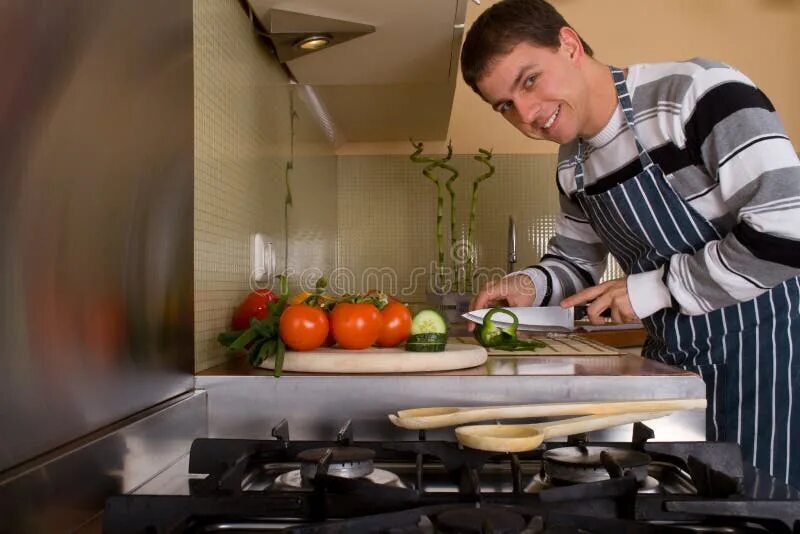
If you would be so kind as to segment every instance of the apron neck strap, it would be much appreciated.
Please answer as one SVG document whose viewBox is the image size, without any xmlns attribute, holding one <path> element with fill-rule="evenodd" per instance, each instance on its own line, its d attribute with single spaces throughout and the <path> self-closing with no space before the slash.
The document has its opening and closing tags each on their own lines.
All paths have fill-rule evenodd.
<svg viewBox="0 0 800 534">
<path fill-rule="evenodd" d="M 636 132 L 634 121 L 633 107 L 632 103 L 623 71 L 617 67 L 609 66 L 613 79 L 619 102 L 623 110 L 627 125 L 633 135 L 643 169 L 646 170 L 653 166 L 654 164 L 650 156 L 642 146 Z"/>
<path fill-rule="evenodd" d="M 634 116 L 632 103 L 623 71 L 617 67 L 609 66 L 612 76 L 619 103 L 623 110 L 627 125 L 633 134 L 634 140 L 643 169 L 646 170 L 655 165 L 650 156 L 641 144 L 637 135 L 634 123 Z M 586 149 L 582 138 L 578 138 L 578 142 L 575 172 L 577 190 L 581 192 L 584 190 L 584 177 L 583 162 L 585 157 Z"/>
</svg>

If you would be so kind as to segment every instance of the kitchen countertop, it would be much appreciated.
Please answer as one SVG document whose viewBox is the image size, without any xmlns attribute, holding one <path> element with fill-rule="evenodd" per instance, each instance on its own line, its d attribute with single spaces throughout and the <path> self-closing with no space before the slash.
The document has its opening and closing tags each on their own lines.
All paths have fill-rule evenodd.
<svg viewBox="0 0 800 534">
<path fill-rule="evenodd" d="M 335 374 L 285 373 L 277 379 L 270 370 L 252 368 L 243 357 L 201 372 L 196 377 L 196 387 L 208 393 L 209 435 L 216 437 L 269 438 L 271 428 L 285 418 L 289 423 L 291 437 L 298 439 L 333 439 L 341 425 L 352 419 L 356 439 L 367 440 L 398 439 L 416 439 L 417 432 L 393 427 L 386 415 L 404 408 L 432 406 L 470 406 L 511 404 L 688 398 L 706 397 L 705 385 L 698 375 L 630 354 L 591 356 L 490 356 L 486 364 L 474 368 L 443 372 L 392 374 Z M 705 410 L 694 410 L 676 413 L 652 422 L 657 440 L 692 441 L 705 439 Z M 631 439 L 629 425 L 592 434 L 594 439 L 613 441 Z M 428 430 L 428 439 L 453 439 L 452 429 Z"/>
<path fill-rule="evenodd" d="M 581 356 L 491 356 L 486 364 L 471 368 L 449 371 L 412 373 L 399 373 L 391 375 L 357 375 L 284 372 L 282 377 L 290 377 L 298 379 L 325 376 L 332 376 L 344 378 L 358 376 L 404 376 L 415 377 L 438 376 L 482 377 L 491 376 L 558 376 L 573 373 L 557 372 L 564 366 L 574 366 L 574 376 L 637 377 L 693 377 L 693 373 L 630 354 Z M 272 377 L 272 370 L 251 367 L 243 356 L 201 372 L 197 376 L 259 376 Z M 557 371 L 547 373 L 548 367 Z"/>
</svg>

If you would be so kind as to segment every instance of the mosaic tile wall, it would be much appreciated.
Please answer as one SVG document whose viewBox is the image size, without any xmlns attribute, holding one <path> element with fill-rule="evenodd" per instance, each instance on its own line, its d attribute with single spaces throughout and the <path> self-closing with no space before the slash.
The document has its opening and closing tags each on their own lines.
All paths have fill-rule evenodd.
<svg viewBox="0 0 800 534">
<path fill-rule="evenodd" d="M 279 271 L 288 263 L 284 255 L 284 231 L 285 165 L 290 156 L 290 105 L 296 108 L 294 162 L 291 178 L 294 204 L 290 211 L 288 269 L 296 273 L 309 268 L 318 272 L 331 272 L 336 260 L 336 159 L 330 145 L 277 64 L 253 36 L 250 23 L 237 0 L 194 0 L 195 162 L 195 369 L 199 371 L 223 362 L 227 355 L 216 342 L 216 335 L 227 328 L 234 308 L 250 289 L 251 258 L 250 236 L 257 232 L 265 233 L 273 239 Z"/>
<path fill-rule="evenodd" d="M 358 291 L 378 287 L 396 294 L 410 302 L 424 302 L 434 259 L 437 255 L 436 234 L 436 188 L 421 172 L 424 165 L 410 161 L 408 156 L 338 156 L 338 179 L 339 271 L 343 274 L 333 280 L 342 287 Z M 558 207 L 557 191 L 554 182 L 556 154 L 526 155 L 494 155 L 492 162 L 496 168 L 495 174 L 480 184 L 474 238 L 477 256 L 477 280 L 480 286 L 487 279 L 507 273 L 507 240 L 509 217 L 514 216 L 517 232 L 517 269 L 536 263 L 544 252 L 552 232 Z M 450 162 L 461 173 L 454 183 L 456 194 L 456 235 L 465 235 L 467 231 L 472 181 L 487 169 L 470 155 L 454 155 Z M 446 192 L 444 209 L 445 250 L 449 250 L 449 196 Z M 615 264 L 606 275 L 612 277 L 621 276 Z M 445 263 L 452 265 L 448 251 Z"/>
</svg>

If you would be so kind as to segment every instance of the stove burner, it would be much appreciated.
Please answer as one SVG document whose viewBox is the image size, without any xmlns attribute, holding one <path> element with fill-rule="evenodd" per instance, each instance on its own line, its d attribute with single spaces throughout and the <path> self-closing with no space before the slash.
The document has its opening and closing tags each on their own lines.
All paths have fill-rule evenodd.
<svg viewBox="0 0 800 534">
<path fill-rule="evenodd" d="M 558 486 L 571 485 L 575 483 L 554 480 L 547 475 L 537 474 L 532 477 L 530 483 L 522 490 L 526 493 L 537 493 Z M 644 494 L 655 494 L 666 493 L 661 486 L 661 482 L 657 478 L 648 475 L 640 483 L 637 493 Z M 687 492 L 678 492 L 681 493 L 689 493 Z"/>
<path fill-rule="evenodd" d="M 515 534 L 524 530 L 526 526 L 525 518 L 518 513 L 498 507 L 483 507 L 481 508 L 458 508 L 445 511 L 438 514 L 433 518 L 433 522 L 438 532 L 448 533 L 469 534 L 473 533 L 480 534 L 484 533 L 501 534 Z"/>
<path fill-rule="evenodd" d="M 300 470 L 296 469 L 284 473 L 276 477 L 274 483 L 273 487 L 278 490 L 305 489 L 310 489 L 314 486 L 308 482 L 308 478 L 302 476 Z M 362 478 L 377 484 L 402 488 L 406 487 L 396 474 L 382 469 L 376 469 Z"/>
<path fill-rule="evenodd" d="M 610 476 L 601 458 L 601 452 L 607 453 L 612 461 L 625 471 L 632 471 L 637 480 L 641 482 L 645 481 L 647 477 L 647 467 L 651 461 L 650 456 L 642 452 L 631 450 L 593 446 L 583 446 L 579 447 L 562 447 L 549 450 L 543 454 L 544 469 L 548 476 L 556 485 L 560 482 L 569 483 L 581 483 L 608 480 Z"/>
<path fill-rule="evenodd" d="M 332 447 L 311 449 L 300 452 L 296 457 L 301 463 L 300 472 L 303 478 L 313 479 L 316 474 L 318 463 L 330 452 L 330 456 L 327 473 L 332 476 L 347 478 L 358 478 L 366 476 L 373 471 L 373 459 L 376 453 L 370 449 L 354 447 Z"/>
</svg>

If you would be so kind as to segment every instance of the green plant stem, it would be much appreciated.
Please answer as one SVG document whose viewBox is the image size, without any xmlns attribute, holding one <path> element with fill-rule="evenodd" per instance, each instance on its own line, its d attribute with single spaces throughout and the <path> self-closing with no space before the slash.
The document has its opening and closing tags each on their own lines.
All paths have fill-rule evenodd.
<svg viewBox="0 0 800 534">
<path fill-rule="evenodd" d="M 437 189 L 437 213 L 436 217 L 437 245 L 437 258 L 436 265 L 434 266 L 436 274 L 435 283 L 437 289 L 441 287 L 443 275 L 444 263 L 443 238 L 443 230 L 442 226 L 443 214 L 443 185 L 440 180 L 432 175 L 431 171 L 437 164 L 433 163 L 424 168 L 422 174 L 434 183 Z"/>
<path fill-rule="evenodd" d="M 294 105 L 294 91 L 292 88 L 289 93 L 290 113 L 290 156 L 285 167 L 285 186 L 286 192 L 284 204 L 284 272 L 288 272 L 289 246 L 289 209 L 293 204 L 290 180 L 291 171 L 293 170 L 294 152 L 295 122 L 297 115 Z"/>
<path fill-rule="evenodd" d="M 453 261 L 454 272 L 458 271 L 458 266 L 453 255 L 455 253 L 457 244 L 456 227 L 456 206 L 455 191 L 452 185 L 454 181 L 458 178 L 459 174 L 458 170 L 444 162 L 451 160 L 453 152 L 452 147 L 452 142 L 449 142 L 447 156 L 436 162 L 437 167 L 447 170 L 451 175 L 446 182 L 445 185 L 450 197 L 450 254 Z M 456 277 L 456 290 L 460 292 L 461 288 L 460 277 Z"/>
<path fill-rule="evenodd" d="M 443 158 L 425 157 L 421 156 L 424 146 L 423 142 L 415 143 L 412 138 L 411 143 L 415 150 L 410 156 L 411 161 L 418 163 L 428 163 L 421 173 L 435 184 L 437 192 L 437 261 L 434 267 L 436 273 L 435 278 L 436 289 L 443 287 L 444 271 L 443 228 L 442 226 L 443 216 L 444 192 L 442 181 L 431 173 L 436 167 L 456 170 L 444 163 L 452 157 L 452 147 L 450 143 L 448 146 L 448 155 Z"/>
<path fill-rule="evenodd" d="M 476 218 L 478 191 L 479 184 L 493 175 L 495 171 L 495 167 L 490 162 L 492 155 L 492 151 L 479 148 L 479 154 L 474 156 L 474 159 L 484 164 L 488 167 L 488 171 L 478 177 L 473 181 L 467 237 L 467 241 L 470 247 L 473 240 L 473 231 Z M 472 292 L 472 281 L 474 269 L 474 255 L 472 250 L 470 250 L 467 262 L 466 273 L 465 277 L 466 283 L 466 292 Z"/>
</svg>

